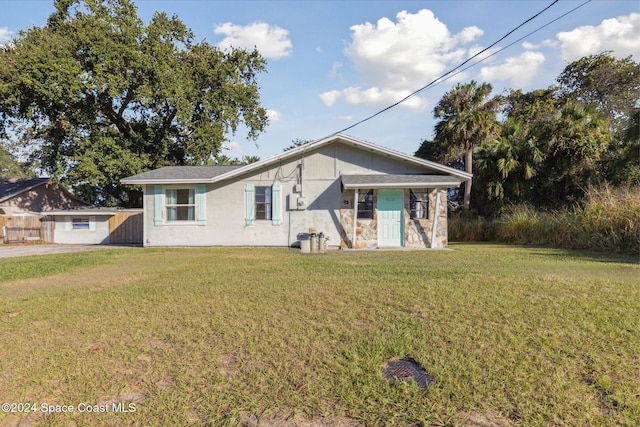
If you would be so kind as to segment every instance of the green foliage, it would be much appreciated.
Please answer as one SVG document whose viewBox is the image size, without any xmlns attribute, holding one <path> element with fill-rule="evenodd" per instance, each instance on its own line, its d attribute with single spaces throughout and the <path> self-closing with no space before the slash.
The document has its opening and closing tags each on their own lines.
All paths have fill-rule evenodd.
<svg viewBox="0 0 640 427">
<path fill-rule="evenodd" d="M 5 178 L 23 178 L 35 175 L 30 165 L 26 164 L 15 159 L 15 157 L 4 147 L 0 144 L 0 177 Z"/>
<path fill-rule="evenodd" d="M 528 204 L 510 205 L 501 217 L 490 221 L 480 217 L 453 215 L 449 222 L 449 240 L 454 241 L 490 241 L 517 244 L 537 244 L 572 249 L 591 249 L 616 252 L 640 253 L 640 187 L 634 186 L 615 188 L 606 185 L 590 188 L 580 204 L 555 210 L 543 211 Z"/>
<path fill-rule="evenodd" d="M 134 4 L 129 0 L 60 0 L 55 3 L 57 9 L 44 27 L 31 27 L 0 50 L 0 122 L 5 132 L 23 143 L 23 149 L 51 175 L 69 184 L 79 196 L 93 203 L 134 205 L 140 203 L 140 193 L 122 187 L 118 181 L 123 177 L 165 165 L 202 165 L 218 154 L 228 134 L 234 134 L 242 123 L 247 127 L 249 138 L 255 139 L 267 124 L 266 111 L 260 105 L 256 75 L 265 70 L 265 61 L 257 51 L 233 50 L 223 52 L 205 42 L 194 43 L 192 32 L 176 17 L 157 12 L 146 26 L 138 17 Z"/>
<path fill-rule="evenodd" d="M 435 135 L 434 140 L 438 145 L 438 149 L 443 155 L 444 159 L 449 161 L 457 158 L 464 157 L 465 171 L 469 173 L 473 172 L 473 152 L 476 147 L 486 144 L 499 131 L 499 124 L 496 119 L 496 115 L 499 105 L 498 98 L 487 99 L 492 89 L 491 84 L 485 83 L 478 85 L 474 80 L 466 84 L 459 84 L 444 95 L 434 109 L 433 113 L 435 118 L 440 120 L 435 127 Z M 464 184 L 464 205 L 466 209 L 470 209 L 471 182 L 467 180 Z"/>
<path fill-rule="evenodd" d="M 640 97 L 640 64 L 633 61 L 631 56 L 626 58 L 619 59 L 610 55 L 611 51 L 584 57 L 567 65 L 557 79 L 561 96 L 585 104 L 593 104 L 611 119 L 612 130 L 614 134 L 619 134 L 624 131 L 628 119 L 633 115 L 635 104 Z"/>
<path fill-rule="evenodd" d="M 424 141 L 416 153 L 420 157 L 445 162 L 454 167 L 460 167 L 461 153 L 467 148 L 468 163 L 473 162 L 474 182 L 471 196 L 475 213 L 487 217 L 498 217 L 511 205 L 523 203 L 545 209 L 569 208 L 583 199 L 587 188 L 609 182 L 615 185 L 636 185 L 640 183 L 640 112 L 636 103 L 640 96 L 640 65 L 630 58 L 616 59 L 606 52 L 582 58 L 568 65 L 558 77 L 559 85 L 524 93 L 514 89 L 500 99 L 504 120 L 497 133 L 490 134 L 481 144 L 469 137 L 476 129 L 483 129 L 470 109 L 458 111 L 453 107 L 465 93 L 461 84 L 444 96 L 435 110 L 443 119 L 436 127 L 436 138 L 432 141 Z M 461 124 L 455 124 L 451 117 L 461 120 Z M 466 171 L 472 170 L 465 164 Z"/>
</svg>

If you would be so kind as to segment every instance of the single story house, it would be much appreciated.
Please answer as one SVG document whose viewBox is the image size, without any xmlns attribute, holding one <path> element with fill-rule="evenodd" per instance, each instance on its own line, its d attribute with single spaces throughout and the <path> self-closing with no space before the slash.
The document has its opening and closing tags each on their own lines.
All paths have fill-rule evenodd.
<svg viewBox="0 0 640 427">
<path fill-rule="evenodd" d="M 0 178 L 0 215 L 7 215 L 7 216 L 42 212 L 54 209 L 68 209 L 81 206 L 86 206 L 86 203 L 78 199 L 68 191 L 60 186 L 54 185 L 49 178 Z"/>
<path fill-rule="evenodd" d="M 123 179 L 121 183 L 143 185 L 143 245 L 151 246 L 296 246 L 303 234 L 314 228 L 329 238 L 328 245 L 349 248 L 408 247 L 442 248 L 447 246 L 447 191 L 472 177 L 468 173 L 341 134 L 335 134 L 245 166 L 168 166 Z"/>
</svg>

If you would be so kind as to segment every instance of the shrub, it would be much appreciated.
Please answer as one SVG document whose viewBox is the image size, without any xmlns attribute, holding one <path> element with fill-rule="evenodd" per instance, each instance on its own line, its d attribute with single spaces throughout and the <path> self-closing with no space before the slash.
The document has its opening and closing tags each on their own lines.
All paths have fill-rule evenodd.
<svg viewBox="0 0 640 427">
<path fill-rule="evenodd" d="M 491 222 L 481 218 L 472 219 L 463 215 L 456 215 L 451 218 L 449 235 L 451 241 L 496 241 L 517 244 L 541 244 L 574 249 L 592 249 L 622 252 L 640 253 L 640 187 L 634 186 L 615 188 L 606 185 L 601 187 L 588 189 L 582 203 L 573 207 L 555 211 L 541 211 L 529 205 L 518 205 L 510 207 L 506 214 Z"/>
</svg>

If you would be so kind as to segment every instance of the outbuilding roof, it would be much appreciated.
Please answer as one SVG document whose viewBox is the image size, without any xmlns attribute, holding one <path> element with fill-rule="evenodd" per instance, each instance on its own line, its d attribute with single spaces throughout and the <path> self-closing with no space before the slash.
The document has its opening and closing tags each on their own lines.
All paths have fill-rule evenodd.
<svg viewBox="0 0 640 427">
<path fill-rule="evenodd" d="M 66 209 L 54 210 L 41 213 L 46 216 L 50 215 L 53 216 L 70 216 L 74 215 L 83 216 L 113 216 L 118 212 L 118 208 L 114 207 L 101 207 L 88 206 L 84 207 L 79 207 L 71 209 Z"/>
<path fill-rule="evenodd" d="M 413 175 L 391 174 L 375 174 L 373 175 L 342 175 L 341 180 L 345 189 L 362 188 L 370 189 L 389 188 L 405 188 L 438 187 L 457 187 L 461 184 L 462 180 L 448 175 Z"/>
</svg>

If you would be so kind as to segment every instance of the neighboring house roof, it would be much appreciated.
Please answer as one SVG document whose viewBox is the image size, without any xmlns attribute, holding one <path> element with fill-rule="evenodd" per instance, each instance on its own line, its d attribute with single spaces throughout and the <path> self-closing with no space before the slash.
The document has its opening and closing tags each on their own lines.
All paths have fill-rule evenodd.
<svg viewBox="0 0 640 427">
<path fill-rule="evenodd" d="M 402 188 L 427 186 L 432 187 L 457 187 L 461 184 L 462 180 L 448 175 L 413 175 L 379 174 L 373 175 L 342 175 L 342 183 L 345 189 L 362 188 L 372 189 L 385 188 L 393 188 L 398 187 Z"/>
<path fill-rule="evenodd" d="M 338 142 L 380 155 L 404 161 L 410 164 L 422 167 L 426 167 L 436 172 L 441 172 L 456 177 L 463 181 L 470 179 L 472 175 L 462 171 L 448 167 L 432 161 L 422 159 L 343 134 L 335 134 L 300 146 L 257 162 L 244 166 L 198 166 L 182 167 L 176 166 L 166 167 L 122 179 L 121 182 L 125 184 L 160 184 L 183 183 L 211 183 L 224 180 L 248 173 L 267 166 L 293 158 L 299 157 L 303 154 L 334 142 Z M 230 168 L 225 171 L 213 168 L 226 168 Z M 208 170 L 203 168 L 212 168 Z"/>
<path fill-rule="evenodd" d="M 1 203 L 7 200 L 48 182 L 50 178 L 0 178 L 0 203 Z"/>
</svg>

